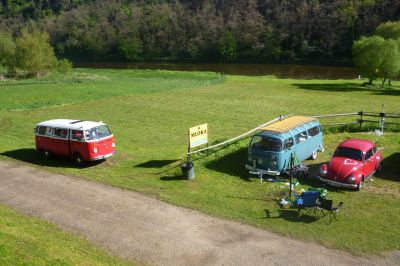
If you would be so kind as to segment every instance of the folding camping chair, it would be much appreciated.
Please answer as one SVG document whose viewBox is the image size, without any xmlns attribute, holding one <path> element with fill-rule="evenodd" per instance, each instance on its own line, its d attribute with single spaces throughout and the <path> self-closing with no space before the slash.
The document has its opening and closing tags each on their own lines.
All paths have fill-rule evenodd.
<svg viewBox="0 0 400 266">
<path fill-rule="evenodd" d="M 328 212 L 329 214 L 329 225 L 334 219 L 337 221 L 338 221 L 336 216 L 339 211 L 342 207 L 343 206 L 343 202 L 341 202 L 335 207 L 333 207 L 333 200 L 328 200 L 322 197 L 319 197 L 317 201 L 317 203 L 318 207 L 322 214 L 322 216 L 325 216 Z"/>
<path fill-rule="evenodd" d="M 300 216 L 302 210 L 306 210 L 307 212 L 312 211 L 314 211 L 315 216 L 317 216 L 317 200 L 321 197 L 321 193 L 318 191 L 304 191 L 296 200 L 296 201 L 298 209 L 298 215 Z"/>
</svg>

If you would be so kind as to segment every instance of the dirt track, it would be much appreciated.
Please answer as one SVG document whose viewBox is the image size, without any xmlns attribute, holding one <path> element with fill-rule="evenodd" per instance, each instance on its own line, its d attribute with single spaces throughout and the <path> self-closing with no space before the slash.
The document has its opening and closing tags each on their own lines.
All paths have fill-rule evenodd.
<svg viewBox="0 0 400 266">
<path fill-rule="evenodd" d="M 98 245 L 104 247 L 114 254 L 155 265 L 314 265 L 367 265 L 400 264 L 400 259 L 398 254 L 384 260 L 380 258 L 359 258 L 343 252 L 328 249 L 316 244 L 303 242 L 284 237 L 243 224 L 211 217 L 192 210 L 173 206 L 144 195 L 69 176 L 60 175 L 7 161 L 0 161 L 0 201 L 23 213 L 40 217 L 56 224 L 68 231 L 82 235 Z"/>
</svg>

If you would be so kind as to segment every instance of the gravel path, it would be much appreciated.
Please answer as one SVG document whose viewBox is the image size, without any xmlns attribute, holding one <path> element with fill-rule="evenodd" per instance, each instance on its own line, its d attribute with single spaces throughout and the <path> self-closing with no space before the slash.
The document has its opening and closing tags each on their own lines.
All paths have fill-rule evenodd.
<svg viewBox="0 0 400 266">
<path fill-rule="evenodd" d="M 385 258 L 360 258 L 341 251 L 331 250 L 313 243 L 305 243 L 236 222 L 211 217 L 195 211 L 170 205 L 139 193 L 116 188 L 74 177 L 56 174 L 8 161 L 0 161 L 0 201 L 25 214 L 37 216 L 54 223 L 66 230 L 83 236 L 98 245 L 104 247 L 112 253 L 122 257 L 155 265 L 315 265 L 367 265 L 400 264 L 399 254 Z"/>
</svg>

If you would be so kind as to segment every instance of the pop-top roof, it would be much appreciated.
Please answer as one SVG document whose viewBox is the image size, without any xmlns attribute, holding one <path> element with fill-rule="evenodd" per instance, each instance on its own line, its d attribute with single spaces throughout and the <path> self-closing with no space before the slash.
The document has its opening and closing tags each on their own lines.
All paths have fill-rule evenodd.
<svg viewBox="0 0 400 266">
<path fill-rule="evenodd" d="M 292 116 L 271 124 L 263 128 L 262 129 L 266 131 L 277 133 L 283 133 L 295 128 L 303 124 L 316 120 L 317 119 L 313 117 L 297 116 Z"/>
<path fill-rule="evenodd" d="M 50 120 L 39 123 L 38 126 L 46 126 L 59 128 L 63 128 L 77 130 L 84 130 L 92 128 L 97 126 L 104 125 L 106 125 L 104 123 L 100 122 L 84 121 L 80 120 L 62 119 L 53 119 L 55 120 Z"/>
</svg>

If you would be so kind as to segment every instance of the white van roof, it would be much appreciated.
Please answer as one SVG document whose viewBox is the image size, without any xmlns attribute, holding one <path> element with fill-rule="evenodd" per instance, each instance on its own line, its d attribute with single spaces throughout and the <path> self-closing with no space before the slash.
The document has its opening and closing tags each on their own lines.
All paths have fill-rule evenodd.
<svg viewBox="0 0 400 266">
<path fill-rule="evenodd" d="M 85 121 L 81 120 L 61 119 L 55 119 L 51 120 L 45 121 L 37 124 L 37 126 L 45 126 L 58 128 L 62 128 L 76 130 L 84 130 L 92 128 L 97 126 L 104 125 L 106 125 L 102 122 Z"/>
</svg>

